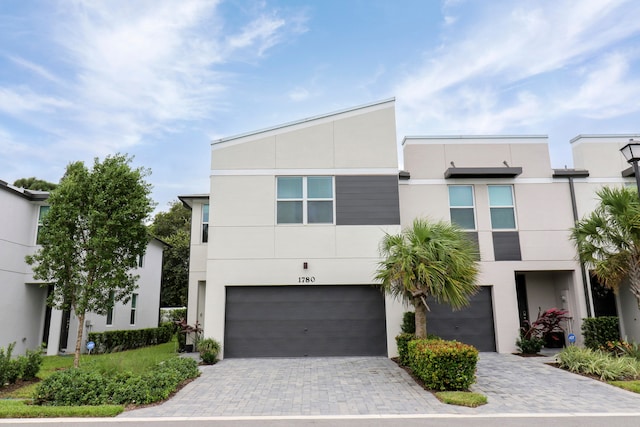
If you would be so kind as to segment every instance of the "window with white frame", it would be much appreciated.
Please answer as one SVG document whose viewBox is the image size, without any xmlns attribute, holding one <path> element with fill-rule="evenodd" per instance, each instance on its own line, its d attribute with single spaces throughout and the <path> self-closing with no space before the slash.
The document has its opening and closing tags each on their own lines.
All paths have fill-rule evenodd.
<svg viewBox="0 0 640 427">
<path fill-rule="evenodd" d="M 41 230 L 43 227 L 43 222 L 45 217 L 48 213 L 50 209 L 50 206 L 40 206 L 39 209 L 39 213 L 37 229 L 36 243 L 40 245 L 40 238 Z"/>
<path fill-rule="evenodd" d="M 471 185 L 452 185 L 448 187 L 449 191 L 449 198 L 451 222 L 457 225 L 464 230 L 475 230 L 475 212 L 473 186 Z"/>
<path fill-rule="evenodd" d="M 136 315 L 137 303 L 138 295 L 137 293 L 133 293 L 131 299 L 130 323 L 133 326 L 136 322 Z"/>
<path fill-rule="evenodd" d="M 515 210 L 513 191 L 513 185 L 488 185 L 490 213 L 492 229 L 508 229 L 512 230 L 516 229 Z"/>
<path fill-rule="evenodd" d="M 307 177 L 291 176 L 277 177 L 277 224 L 334 224 L 334 181 L 332 176 L 311 176 Z"/>
<path fill-rule="evenodd" d="M 209 204 L 204 204 L 202 210 L 202 243 L 204 243 L 208 242 L 208 236 L 209 214 Z"/>
</svg>

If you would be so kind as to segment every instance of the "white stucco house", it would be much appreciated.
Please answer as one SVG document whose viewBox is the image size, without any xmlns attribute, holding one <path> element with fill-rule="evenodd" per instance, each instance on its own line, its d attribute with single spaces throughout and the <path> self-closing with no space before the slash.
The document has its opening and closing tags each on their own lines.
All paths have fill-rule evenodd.
<svg viewBox="0 0 640 427">
<path fill-rule="evenodd" d="M 15 354 L 23 354 L 25 350 L 37 348 L 42 342 L 47 344 L 47 354 L 56 354 L 67 349 L 73 351 L 78 325 L 76 316 L 72 313 L 51 309 L 45 305 L 49 287 L 33 279 L 31 267 L 25 262 L 25 256 L 37 250 L 37 234 L 40 224 L 40 216 L 46 212 L 48 193 L 17 188 L 0 180 L 0 287 L 2 294 L 0 301 L 0 348 L 16 341 Z M 158 326 L 162 260 L 165 244 L 157 239 L 152 239 L 135 273 L 140 276 L 134 296 L 126 305 L 117 302 L 109 316 L 99 316 L 93 313 L 87 313 L 85 321 L 85 340 L 87 331 L 100 332 L 107 330 L 151 328 Z"/>
<path fill-rule="evenodd" d="M 481 290 L 472 300 L 470 308 L 455 312 L 431 302 L 427 318 L 427 330 L 445 338 L 471 343 L 482 351 L 513 352 L 521 323 L 552 307 L 567 309 L 573 319 L 566 327 L 580 338 L 581 319 L 588 316 L 621 313 L 622 334 L 640 340 L 636 319 L 640 315 L 623 289 L 616 299 L 594 283 L 579 263 L 568 232 L 574 221 L 595 207 L 595 190 L 603 185 L 624 185 L 634 182 L 618 149 L 634 136 L 580 136 L 572 141 L 576 169 L 552 169 L 546 136 L 410 136 L 403 139 L 404 170 L 398 170 L 394 99 L 390 99 L 212 142 L 211 193 L 180 196 L 184 204 L 192 209 L 192 232 L 189 289 L 188 322 L 202 324 L 205 335 L 223 342 L 223 357 L 385 355 L 393 358 L 397 353 L 394 337 L 400 332 L 401 317 L 407 307 L 376 289 L 374 277 L 379 258 L 378 245 L 385 233 L 397 233 L 419 216 L 452 221 L 462 226 L 479 245 Z"/>
</svg>

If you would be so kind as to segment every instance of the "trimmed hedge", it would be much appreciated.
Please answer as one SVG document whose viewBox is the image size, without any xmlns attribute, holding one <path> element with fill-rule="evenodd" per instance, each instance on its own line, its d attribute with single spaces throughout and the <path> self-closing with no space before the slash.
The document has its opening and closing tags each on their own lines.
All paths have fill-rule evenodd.
<svg viewBox="0 0 640 427">
<path fill-rule="evenodd" d="M 408 366 L 409 362 L 408 346 L 409 342 L 416 339 L 415 335 L 411 333 L 401 333 L 395 337 L 397 345 L 398 355 L 399 353 L 398 361 L 400 365 L 404 366 Z"/>
<path fill-rule="evenodd" d="M 602 316 L 604 317 L 587 318 L 583 319 L 582 330 L 584 338 L 584 345 L 588 348 L 595 350 L 606 347 L 607 342 L 616 341 L 620 341 L 619 322 L 618 317 L 612 316 Z"/>
<path fill-rule="evenodd" d="M 178 386 L 184 380 L 197 377 L 199 373 L 196 361 L 189 358 L 175 358 L 162 362 L 149 372 L 142 375 L 135 375 L 130 372 L 105 374 L 100 372 L 84 368 L 72 368 L 62 371 L 58 371 L 38 384 L 34 397 L 34 403 L 41 405 L 62 406 L 102 405 L 111 404 L 147 404 L 166 399 Z"/>
<path fill-rule="evenodd" d="M 421 379 L 429 389 L 443 391 L 467 390 L 475 381 L 476 366 L 478 358 L 478 351 L 475 347 L 455 341 L 435 340 L 413 340 L 408 343 L 408 349 L 409 365 L 415 375 Z"/>
<path fill-rule="evenodd" d="M 165 343 L 170 341 L 174 332 L 174 326 L 170 323 L 163 323 L 160 327 L 134 330 L 118 330 L 102 332 L 92 332 L 88 334 L 88 341 L 93 341 L 95 344 L 95 353 L 105 353 L 122 351 L 132 349 Z"/>
</svg>

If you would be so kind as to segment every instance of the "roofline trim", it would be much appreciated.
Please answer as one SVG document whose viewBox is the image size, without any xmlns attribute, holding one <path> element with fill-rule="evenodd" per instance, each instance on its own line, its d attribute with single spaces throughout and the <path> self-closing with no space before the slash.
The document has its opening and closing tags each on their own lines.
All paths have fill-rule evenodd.
<svg viewBox="0 0 640 427">
<path fill-rule="evenodd" d="M 403 147 L 406 143 L 413 144 L 438 144 L 437 140 L 445 139 L 449 143 L 458 143 L 462 144 L 469 143 L 469 139 L 493 140 L 495 144 L 508 144 L 531 143 L 528 141 L 516 141 L 519 140 L 548 139 L 548 135 L 423 135 L 425 136 L 416 135 L 414 136 L 404 136 L 402 143 Z"/>
</svg>

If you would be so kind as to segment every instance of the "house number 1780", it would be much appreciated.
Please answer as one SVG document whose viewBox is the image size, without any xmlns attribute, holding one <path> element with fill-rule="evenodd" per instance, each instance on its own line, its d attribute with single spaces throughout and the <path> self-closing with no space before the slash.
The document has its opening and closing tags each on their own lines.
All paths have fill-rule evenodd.
<svg viewBox="0 0 640 427">
<path fill-rule="evenodd" d="M 315 277 L 311 276 L 301 276 L 299 277 L 298 278 L 298 283 L 314 283 L 316 279 Z"/>
</svg>

